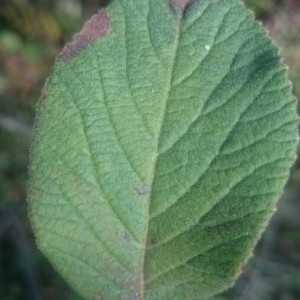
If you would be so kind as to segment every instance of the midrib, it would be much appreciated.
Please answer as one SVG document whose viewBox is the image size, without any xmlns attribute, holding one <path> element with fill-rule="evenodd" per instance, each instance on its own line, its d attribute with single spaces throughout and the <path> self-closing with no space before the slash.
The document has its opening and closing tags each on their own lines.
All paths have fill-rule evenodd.
<svg viewBox="0 0 300 300">
<path fill-rule="evenodd" d="M 158 131 L 156 145 L 156 153 L 154 154 L 152 174 L 152 177 L 150 181 L 150 189 L 148 205 L 148 210 L 147 219 L 145 223 L 146 224 L 145 231 L 145 235 L 144 233 L 145 239 L 142 247 L 142 255 L 140 287 L 139 296 L 140 294 L 141 299 L 144 299 L 145 289 L 144 291 L 145 283 L 144 275 L 146 248 L 148 237 L 148 231 L 150 215 L 150 206 L 152 195 L 154 179 L 155 179 L 156 168 L 159 155 L 159 148 L 161 141 L 161 135 L 163 128 L 165 119 L 165 115 L 167 111 L 168 102 L 170 97 L 170 91 L 171 91 L 174 74 L 175 60 L 177 56 L 178 46 L 179 48 L 180 34 L 181 23 L 182 17 L 180 16 L 174 16 L 178 18 L 176 29 L 176 37 L 174 41 L 174 46 L 172 55 L 170 55 L 171 61 L 170 65 L 168 85 L 166 87 L 165 94 L 163 98 L 165 101 L 161 117 L 161 124 Z"/>
</svg>

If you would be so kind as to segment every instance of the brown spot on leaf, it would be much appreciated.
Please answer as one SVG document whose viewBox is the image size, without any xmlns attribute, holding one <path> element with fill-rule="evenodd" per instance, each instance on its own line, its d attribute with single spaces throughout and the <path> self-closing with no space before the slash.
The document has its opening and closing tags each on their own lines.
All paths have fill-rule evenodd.
<svg viewBox="0 0 300 300">
<path fill-rule="evenodd" d="M 51 81 L 52 79 L 51 75 L 47 78 L 46 78 L 44 86 L 41 91 L 41 93 L 40 100 L 38 104 L 38 108 L 41 108 L 42 104 L 43 106 L 45 102 L 46 102 L 48 94 L 47 96 L 47 90 L 50 85 L 51 85 Z"/>
<path fill-rule="evenodd" d="M 123 238 L 128 241 L 132 240 L 131 239 L 131 238 L 130 234 L 126 231 L 124 231 L 123 234 Z"/>
<path fill-rule="evenodd" d="M 136 193 L 140 196 L 148 196 L 150 194 L 149 189 L 148 189 L 145 187 L 141 186 L 136 188 Z"/>
<path fill-rule="evenodd" d="M 102 9 L 88 21 L 84 25 L 82 30 L 73 37 L 72 41 L 65 45 L 62 52 L 58 57 L 59 60 L 67 61 L 70 60 L 79 54 L 90 44 L 96 41 L 100 38 L 108 34 L 111 26 L 110 21 L 104 9 Z"/>
<path fill-rule="evenodd" d="M 151 248 L 152 247 L 156 245 L 157 244 L 157 240 L 152 238 L 153 239 L 147 240 L 147 247 Z"/>
<path fill-rule="evenodd" d="M 196 1 L 194 0 L 170 0 L 170 3 L 173 8 L 181 14 L 183 14 L 189 5 L 190 5 Z"/>
</svg>

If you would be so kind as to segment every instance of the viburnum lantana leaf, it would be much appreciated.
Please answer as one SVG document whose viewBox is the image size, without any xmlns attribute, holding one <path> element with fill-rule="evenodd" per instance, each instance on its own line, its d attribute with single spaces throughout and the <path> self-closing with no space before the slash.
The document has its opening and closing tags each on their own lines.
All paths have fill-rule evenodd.
<svg viewBox="0 0 300 300">
<path fill-rule="evenodd" d="M 297 119 L 295 105 L 286 71 L 277 50 L 250 12 L 237 0 L 116 0 L 89 20 L 58 57 L 43 91 L 39 105 L 31 154 L 29 193 L 30 216 L 39 246 L 56 268 L 77 291 L 87 299 L 129 299 L 164 300 L 202 299 L 219 293 L 232 285 L 269 219 L 286 182 L 291 165 L 295 158 L 297 134 Z"/>
</svg>

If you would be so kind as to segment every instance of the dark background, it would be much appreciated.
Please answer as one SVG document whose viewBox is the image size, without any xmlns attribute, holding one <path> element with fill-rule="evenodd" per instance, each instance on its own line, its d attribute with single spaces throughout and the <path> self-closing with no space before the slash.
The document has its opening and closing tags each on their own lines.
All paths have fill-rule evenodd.
<svg viewBox="0 0 300 300">
<path fill-rule="evenodd" d="M 36 247 L 27 214 L 26 191 L 28 157 L 35 112 L 35 106 L 40 94 L 41 89 L 56 56 L 66 41 L 78 30 L 89 16 L 97 11 L 104 1 L 62 0 L 0 0 L 0 300 L 32 300 L 81 299 L 53 269 L 47 260 Z M 293 167 L 289 181 L 278 205 L 278 209 L 262 239 L 256 247 L 254 256 L 244 268 L 239 280 L 226 294 L 230 299 L 257 300 L 300 300 L 300 164 L 298 160 Z M 289 67 L 290 77 L 294 84 L 294 94 L 300 99 L 300 0 L 245 0 L 247 5 L 255 10 L 256 15 L 268 29 L 270 34 L 282 50 L 286 63 Z"/>
</svg>

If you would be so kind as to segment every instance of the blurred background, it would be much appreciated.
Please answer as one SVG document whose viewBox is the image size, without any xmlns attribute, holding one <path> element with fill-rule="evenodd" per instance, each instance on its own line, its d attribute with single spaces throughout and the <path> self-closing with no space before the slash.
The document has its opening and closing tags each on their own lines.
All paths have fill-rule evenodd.
<svg viewBox="0 0 300 300">
<path fill-rule="evenodd" d="M 35 108 L 41 89 L 55 59 L 65 42 L 69 40 L 74 32 L 78 31 L 85 20 L 107 2 L 98 0 L 0 0 L 0 300 L 32 300 L 81 299 L 54 270 L 47 260 L 36 247 L 27 214 L 26 195 L 27 170 L 29 151 L 35 114 Z M 300 161 L 297 161 L 292 169 L 289 181 L 278 205 L 278 209 L 256 249 L 253 257 L 244 268 L 240 278 L 232 289 L 225 293 L 227 299 L 256 300 L 300 300 Z M 294 93 L 300 100 L 300 0 L 245 0 L 246 5 L 254 10 L 258 19 L 262 21 L 282 51 L 286 63 L 289 67 L 290 78 L 294 85 Z"/>
</svg>

